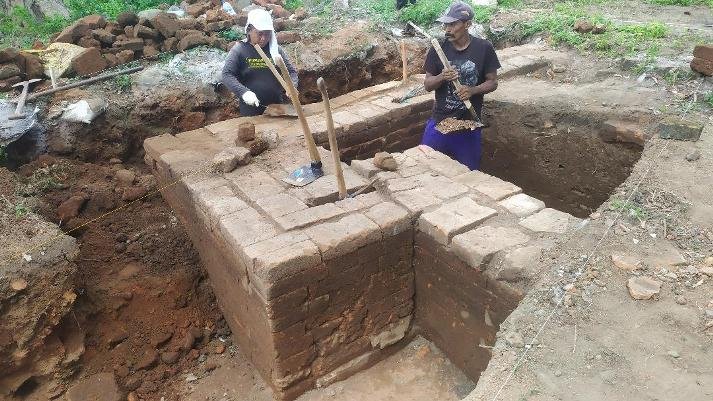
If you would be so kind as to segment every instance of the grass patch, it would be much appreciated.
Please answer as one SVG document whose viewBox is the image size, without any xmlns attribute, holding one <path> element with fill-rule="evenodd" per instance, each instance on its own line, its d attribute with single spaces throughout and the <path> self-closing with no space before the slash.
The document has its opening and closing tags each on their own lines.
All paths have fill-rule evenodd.
<svg viewBox="0 0 713 401">
<path fill-rule="evenodd" d="M 93 14 L 99 14 L 113 19 L 119 14 L 124 11 L 140 11 L 152 8 L 157 8 L 161 3 L 170 4 L 176 3 L 174 1 L 160 0 L 95 0 L 91 1 L 83 0 L 64 0 L 65 4 L 69 10 L 72 19 L 76 19 Z"/>
<path fill-rule="evenodd" d="M 616 199 L 611 202 L 610 206 L 610 210 L 621 211 L 623 215 L 633 220 L 644 221 L 647 217 L 645 210 L 638 204 L 634 202 Z"/>
<path fill-rule="evenodd" d="M 218 36 L 230 42 L 233 41 L 237 41 L 243 39 L 246 35 L 242 32 L 237 31 L 232 29 L 229 29 L 218 32 Z"/>
<path fill-rule="evenodd" d="M 294 10 L 301 7 L 304 7 L 304 1 L 302 0 L 286 0 L 285 3 L 285 8 L 289 10 Z"/>
<path fill-rule="evenodd" d="M 705 5 L 709 7 L 713 8 L 713 0 L 648 0 L 649 3 L 657 5 L 665 5 L 682 6 Z"/>
<path fill-rule="evenodd" d="M 6 14 L 0 14 L 0 48 L 11 47 L 15 47 L 26 48 L 30 47 L 35 40 L 46 41 L 53 34 L 62 30 L 70 21 L 62 17 L 49 17 L 42 21 L 36 20 L 28 10 L 21 6 L 15 6 Z"/>
<path fill-rule="evenodd" d="M 23 203 L 18 203 L 13 206 L 15 217 L 19 219 L 23 218 L 23 217 L 31 212 L 31 210 L 28 206 Z"/>
<path fill-rule="evenodd" d="M 657 55 L 662 43 L 668 32 L 666 26 L 659 22 L 652 22 L 641 24 L 616 24 L 601 15 L 597 15 L 579 7 L 577 2 L 557 3 L 553 11 L 539 14 L 533 20 L 522 23 L 520 27 L 524 38 L 538 33 L 548 33 L 553 44 L 565 44 L 586 51 L 594 51 L 600 54 L 613 57 L 643 52 L 648 55 Z M 585 20 L 595 25 L 603 26 L 605 30 L 602 34 L 578 33 L 573 28 L 577 20 Z"/>
<path fill-rule="evenodd" d="M 711 91 L 704 95 L 704 103 L 706 103 L 709 108 L 713 109 L 713 91 Z"/>
<path fill-rule="evenodd" d="M 120 92 L 127 92 L 130 90 L 132 82 L 131 77 L 128 75 L 119 75 L 113 79 L 115 84 Z"/>
<path fill-rule="evenodd" d="M 16 193 L 21 196 L 26 197 L 44 193 L 50 190 L 65 187 L 62 183 L 67 179 L 68 169 L 66 165 L 62 163 L 55 163 L 55 164 L 35 170 L 30 177 L 23 179 L 16 189 Z"/>
</svg>

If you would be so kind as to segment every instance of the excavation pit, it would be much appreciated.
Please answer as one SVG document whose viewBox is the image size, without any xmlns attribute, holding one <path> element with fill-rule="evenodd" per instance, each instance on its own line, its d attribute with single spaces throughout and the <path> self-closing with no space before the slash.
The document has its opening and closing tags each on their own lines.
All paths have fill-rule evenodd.
<svg viewBox="0 0 713 401">
<path fill-rule="evenodd" d="M 419 334 L 433 343 L 474 383 L 487 365 L 500 323 L 513 311 L 535 277 L 537 262 L 556 241 L 586 223 L 575 216 L 548 205 L 523 187 L 538 179 L 553 181 L 548 188 L 569 188 L 577 177 L 563 177 L 556 182 L 547 170 L 512 175 L 526 184 L 506 181 L 485 172 L 472 171 L 431 148 L 416 146 L 433 101 L 430 94 L 417 96 L 402 104 L 390 101 L 405 89 L 394 82 L 358 91 L 332 99 L 342 159 L 352 163 L 343 167 L 349 194 L 373 182 L 376 190 L 337 202 L 337 185 L 329 151 L 319 148 L 326 175 L 304 188 L 289 187 L 281 179 L 306 161 L 300 128 L 293 120 L 259 117 L 233 119 L 174 136 L 164 135 L 145 140 L 146 160 L 161 184 L 179 183 L 161 191 L 183 222 L 206 267 L 222 311 L 243 351 L 278 397 L 292 400 L 314 387 L 325 387 L 376 364 Z M 210 160 L 225 147 L 234 146 L 239 123 L 251 120 L 259 133 L 279 132 L 280 142 L 249 164 L 226 174 L 211 173 Z M 484 132 L 485 143 L 503 147 L 519 139 L 512 155 L 519 154 L 531 129 L 513 129 L 518 124 L 550 118 L 519 113 L 517 119 L 504 116 Z M 636 159 L 641 149 L 636 145 L 607 142 L 603 133 L 582 134 L 587 139 L 579 154 L 596 167 L 606 164 L 602 155 L 587 150 L 597 147 L 616 153 L 610 164 Z M 314 104 L 308 108 L 308 120 L 320 145 L 326 143 L 326 123 Z M 368 157 L 381 150 L 392 151 L 399 168 L 392 172 L 379 170 Z M 574 125 L 582 132 L 603 116 L 581 121 L 559 114 L 554 126 L 571 132 Z M 582 215 L 581 200 L 555 194 L 552 201 L 562 198 L 563 208 Z M 618 177 L 602 181 L 611 187 L 597 187 L 604 199 L 619 182 Z M 572 153 L 577 141 L 562 141 L 559 148 Z M 497 105 L 494 110 L 515 109 L 515 104 Z"/>
</svg>

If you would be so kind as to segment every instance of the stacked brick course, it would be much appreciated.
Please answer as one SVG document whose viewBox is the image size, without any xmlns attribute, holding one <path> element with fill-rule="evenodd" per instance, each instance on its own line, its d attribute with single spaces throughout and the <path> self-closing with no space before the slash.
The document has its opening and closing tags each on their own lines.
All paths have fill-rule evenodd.
<svg viewBox="0 0 713 401">
<path fill-rule="evenodd" d="M 398 167 L 397 171 L 380 171 L 369 158 L 344 167 L 350 194 L 376 177 L 376 191 L 339 201 L 329 153 L 320 148 L 326 176 L 303 188 L 291 188 L 280 179 L 306 161 L 298 126 L 288 121 L 257 117 L 215 124 L 199 130 L 151 138 L 145 141 L 146 159 L 160 181 L 167 182 L 188 175 L 163 193 L 186 225 L 208 271 L 223 313 L 245 352 L 280 397 L 291 400 L 314 386 L 324 386 L 379 361 L 385 351 L 414 330 L 413 323 L 474 379 L 487 364 L 497 328 L 515 306 L 531 273 L 523 259 L 532 260 L 560 234 L 575 228 L 579 220 L 548 208 L 510 183 L 466 167 L 427 147 L 416 147 L 393 155 Z M 384 142 L 395 127 L 409 127 L 415 110 L 426 109 L 427 98 L 405 104 L 386 103 L 383 91 L 397 88 L 392 84 L 334 99 L 342 138 L 368 132 L 370 125 Z M 284 139 L 280 146 L 261 155 L 253 163 L 226 174 L 201 173 L 201 167 L 223 148 L 236 140 L 238 123 L 250 119 L 259 131 L 278 130 Z M 372 123 L 354 118 L 354 110 L 379 111 L 370 118 L 382 122 L 381 131 Z M 318 136 L 322 134 L 313 114 L 309 121 Z"/>
</svg>

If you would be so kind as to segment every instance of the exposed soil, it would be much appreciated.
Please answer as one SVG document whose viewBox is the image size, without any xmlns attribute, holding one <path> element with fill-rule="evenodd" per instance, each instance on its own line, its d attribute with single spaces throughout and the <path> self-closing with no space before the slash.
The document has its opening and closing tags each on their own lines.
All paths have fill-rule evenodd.
<svg viewBox="0 0 713 401">
<path fill-rule="evenodd" d="M 268 400 L 271 396 L 233 346 L 197 254 L 176 217 L 160 196 L 151 195 L 73 232 L 80 245 L 76 287 L 78 295 L 73 314 L 60 326 L 75 325 L 85 333 L 85 351 L 78 362 L 81 368 L 59 382 L 31 383 L 15 399 L 45 400 L 79 379 L 100 372 L 114 372 L 123 391 L 148 400 L 221 399 Z M 523 377 L 516 378 L 517 387 L 503 399 L 535 399 L 542 390 L 553 397 L 588 394 L 581 399 L 597 399 L 617 393 L 621 399 L 635 394 L 616 392 L 623 384 L 633 389 L 647 382 L 676 389 L 654 394 L 665 398 L 707 399 L 710 395 L 710 346 L 702 311 L 710 306 L 710 280 L 692 289 L 685 272 L 664 291 L 665 300 L 648 309 L 640 304 L 632 305 L 623 285 L 626 274 L 612 269 L 601 258 L 595 270 L 603 271 L 604 290 L 596 292 L 595 315 L 585 313 L 592 303 L 579 294 L 577 309 L 558 317 L 543 335 L 550 354 L 538 351 L 539 362 L 528 364 Z M 16 171 L 26 181 L 46 166 L 61 166 L 60 185 L 26 199 L 28 204 L 49 221 L 60 223 L 55 209 L 73 194 L 84 193 L 89 199 L 78 217 L 60 224 L 69 231 L 128 202 L 121 199 L 125 191 L 113 177 L 121 165 L 110 165 L 109 158 L 118 157 L 140 177 L 148 172 L 143 166 L 141 143 L 147 136 L 190 129 L 238 115 L 229 98 L 207 96 L 210 101 L 176 91 L 153 98 L 137 96 L 135 92 L 119 93 L 108 83 L 82 91 L 68 92 L 53 99 L 50 104 L 111 92 L 112 108 L 89 126 L 58 124 L 50 134 L 50 152 L 59 157 L 35 160 Z M 349 29 L 311 45 L 310 50 L 295 44 L 290 50 L 303 70 L 303 84 L 309 88 L 319 75 L 327 76 L 334 96 L 401 76 L 395 42 L 375 47 L 384 37 L 361 28 L 356 36 Z M 710 255 L 709 233 L 702 228 L 710 224 L 712 206 L 708 195 L 710 163 L 678 170 L 686 153 L 698 146 L 685 144 L 672 146 L 651 190 L 658 191 L 662 185 L 673 185 L 675 191 L 693 205 L 686 218 L 665 229 L 680 249 Z M 415 371 L 450 378 L 458 376 L 439 359 L 435 365 L 407 354 L 407 359 L 397 359 L 316 395 L 306 395 L 307 399 L 376 399 L 363 396 L 376 380 L 392 381 L 380 399 L 413 399 L 407 395 L 421 392 Z M 605 63 L 585 60 L 585 66 L 571 65 L 556 83 L 593 82 L 622 72 Z M 682 26 L 701 23 L 701 15 L 681 16 L 698 8 L 655 8 L 638 7 L 629 17 L 647 21 L 653 12 Z M 594 240 L 583 234 L 579 243 L 557 261 L 563 264 L 575 262 Z M 550 339 L 571 338 L 579 321 L 589 325 L 574 353 L 570 346 Z M 532 306 L 523 312 L 514 330 L 541 317 L 545 306 Z M 338 44 L 354 51 L 330 64 L 308 68 L 309 60 L 333 60 Z M 641 223 L 631 220 L 620 236 L 628 243 L 651 235 L 642 228 L 637 237 L 630 229 Z M 14 192 L 7 170 L 0 170 L 0 194 L 9 195 Z M 494 27 L 532 14 L 514 11 L 509 15 L 499 15 Z M 647 335 L 642 340 L 613 331 L 612 327 L 626 327 L 628 331 Z M 142 177 L 133 186 L 155 191 L 150 178 Z M 413 45 L 412 73 L 418 71 L 419 45 Z M 673 105 L 680 104 L 680 95 L 658 93 Z M 609 195 L 607 191 L 585 209 L 590 212 Z M 319 100 L 317 92 L 304 90 L 305 101 Z M 522 93 L 524 99 L 536 90 L 529 80 Z M 62 131 L 74 133 L 69 147 L 63 142 Z M 683 359 L 664 356 L 668 350 L 683 354 Z M 628 87 L 611 89 L 626 99 Z M 646 246 L 650 250 L 666 247 L 656 241 Z M 688 305 L 672 302 L 676 296 L 684 296 Z M 612 16 L 627 17 L 622 8 L 617 8 Z M 595 90 L 596 85 L 579 88 L 580 93 Z M 537 301 L 549 304 L 549 291 Z M 560 61 L 574 56 L 574 52 L 563 52 Z M 444 385 L 440 394 L 452 392 L 454 388 Z M 648 367 L 644 373 L 635 373 L 642 364 Z M 704 159 L 711 157 L 710 149 L 704 148 Z M 379 375 L 393 372 L 397 374 L 389 379 Z M 616 290 L 602 296 L 607 286 Z M 510 367 L 498 361 L 497 369 Z M 561 360 L 577 359 L 563 366 Z M 689 368 L 698 376 L 686 375 Z M 231 365 L 241 374 L 237 379 Z M 589 367 L 597 365 L 596 375 Z M 701 256 L 694 258 L 700 267 Z"/>
</svg>

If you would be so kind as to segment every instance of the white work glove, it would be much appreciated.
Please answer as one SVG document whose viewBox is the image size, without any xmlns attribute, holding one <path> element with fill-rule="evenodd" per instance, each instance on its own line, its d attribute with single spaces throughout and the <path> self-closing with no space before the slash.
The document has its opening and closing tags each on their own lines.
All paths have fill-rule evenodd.
<svg viewBox="0 0 713 401">
<path fill-rule="evenodd" d="M 260 104 L 258 99 L 255 93 L 251 91 L 246 91 L 242 96 L 242 100 L 247 104 L 255 107 L 259 107 Z"/>
</svg>

